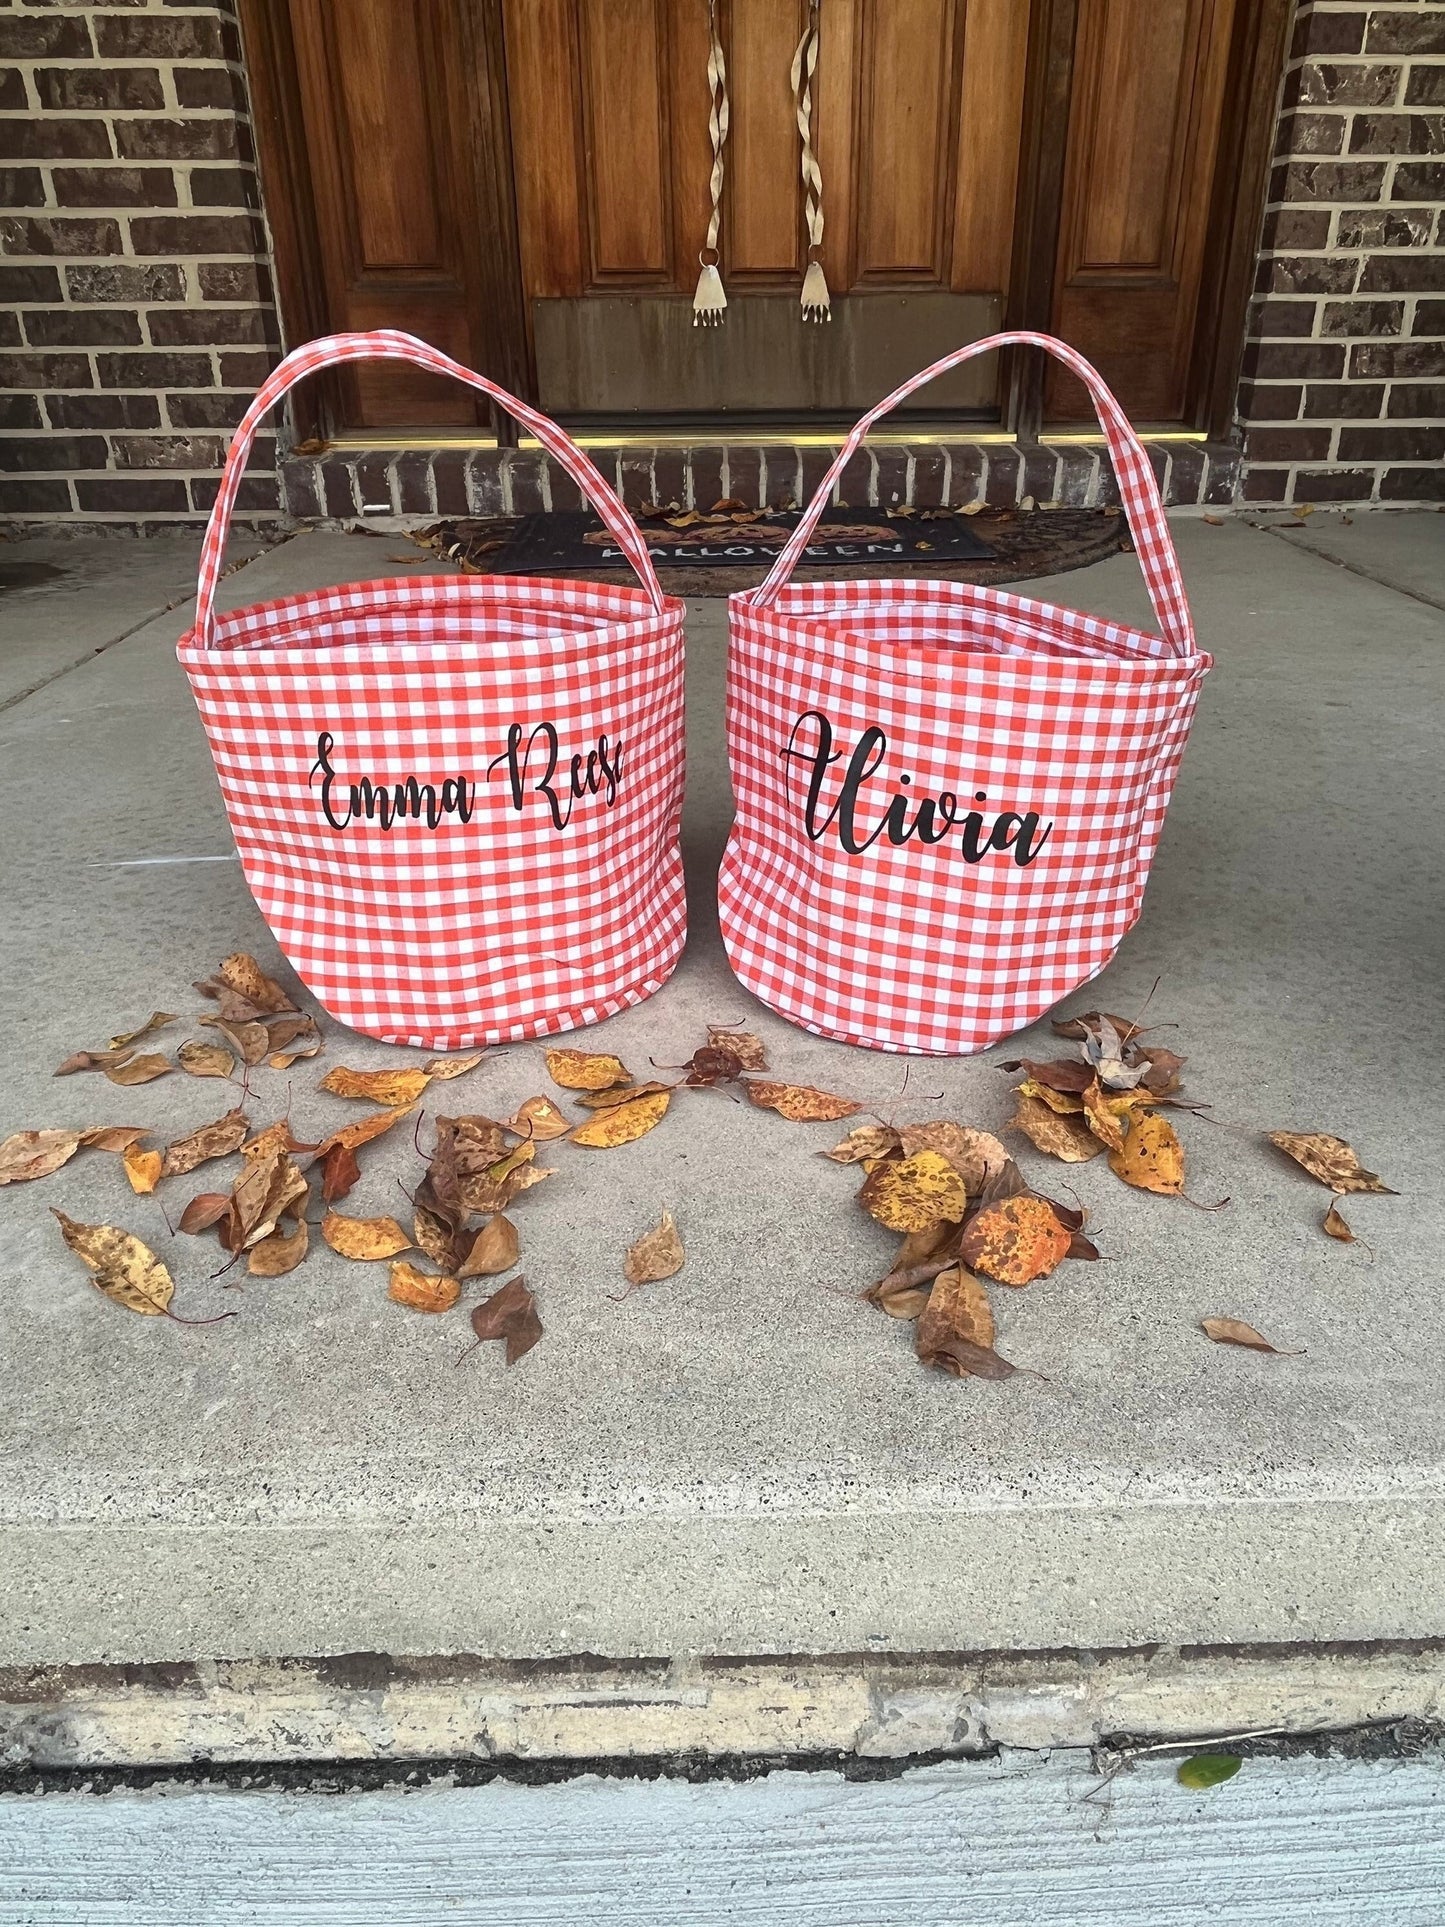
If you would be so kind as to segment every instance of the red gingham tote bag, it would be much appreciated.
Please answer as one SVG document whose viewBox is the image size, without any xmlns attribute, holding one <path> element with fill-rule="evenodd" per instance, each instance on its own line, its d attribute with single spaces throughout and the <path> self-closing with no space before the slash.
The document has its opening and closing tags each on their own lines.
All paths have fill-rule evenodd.
<svg viewBox="0 0 1445 1927">
<path fill-rule="evenodd" d="M 921 1054 L 972 1054 L 1029 1023 L 1103 968 L 1136 918 L 1209 655 L 1198 651 L 1175 553 L 1150 465 L 1112 393 L 1077 352 L 1041 333 L 1010 332 L 979 341 L 935 363 L 871 410 L 852 432 L 765 583 L 730 598 L 727 735 L 736 811 L 719 878 L 720 927 L 736 976 L 768 1006 L 813 1033 L 876 1049 Z M 1087 386 L 1099 415 L 1161 635 L 975 585 L 917 578 L 791 584 L 790 578 L 844 469 L 874 422 L 928 381 L 979 353 L 1025 343 L 1055 353 Z"/>
<path fill-rule="evenodd" d="M 677 963 L 685 938 L 684 888 L 678 838 L 683 784 L 683 604 L 663 595 L 644 541 L 616 496 L 584 454 L 549 420 L 416 338 L 392 330 L 321 338 L 290 353 L 260 391 L 233 439 L 202 551 L 195 624 L 177 648 L 201 713 L 246 880 L 286 956 L 320 1004 L 343 1024 L 389 1042 L 446 1049 L 554 1033 L 597 1021 L 658 991 Z M 253 436 L 266 413 L 302 376 L 346 361 L 400 358 L 496 397 L 573 476 L 637 571 L 642 588 L 516 577 L 454 576 L 378 580 L 266 602 L 217 617 L 213 608 L 227 528 Z"/>
</svg>

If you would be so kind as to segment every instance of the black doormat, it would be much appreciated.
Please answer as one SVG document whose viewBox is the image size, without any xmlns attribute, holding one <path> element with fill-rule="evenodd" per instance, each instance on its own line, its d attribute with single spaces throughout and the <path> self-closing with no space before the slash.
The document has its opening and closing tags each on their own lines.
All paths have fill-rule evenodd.
<svg viewBox="0 0 1445 1927">
<path fill-rule="evenodd" d="M 797 579 L 930 575 L 988 585 L 1081 568 L 1127 546 L 1127 529 L 1117 509 L 982 510 L 971 514 L 943 507 L 895 511 L 842 508 L 828 511 L 799 563 Z M 474 573 L 585 577 L 607 581 L 635 581 L 632 570 L 599 518 L 583 511 L 444 521 L 412 537 Z M 644 513 L 638 517 L 665 591 L 719 597 L 762 582 L 800 520 L 797 510 Z"/>
</svg>

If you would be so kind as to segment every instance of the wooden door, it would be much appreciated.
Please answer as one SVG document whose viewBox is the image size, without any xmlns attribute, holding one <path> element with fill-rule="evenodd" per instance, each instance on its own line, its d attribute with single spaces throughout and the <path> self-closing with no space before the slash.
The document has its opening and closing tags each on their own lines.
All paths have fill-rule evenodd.
<svg viewBox="0 0 1445 1927">
<path fill-rule="evenodd" d="M 806 261 L 800 150 L 789 69 L 808 15 L 805 0 L 723 0 L 718 19 L 728 65 L 731 129 L 725 152 L 721 257 L 729 305 L 722 328 L 695 331 L 689 303 L 710 215 L 706 0 L 502 0 L 521 261 L 542 403 L 567 413 L 854 412 L 925 361 L 998 325 L 1007 296 L 1030 0 L 823 0 L 812 135 L 823 175 L 824 265 L 835 305 L 830 325 L 805 326 L 798 300 Z M 994 371 L 974 365 L 920 403 L 986 410 L 993 404 Z"/>
<path fill-rule="evenodd" d="M 1094 362 L 1137 421 L 1168 424 L 1184 416 L 1236 0 L 1079 0 L 1052 321 L 1052 329 Z M 1046 388 L 1045 415 L 1056 420 L 1093 418 L 1081 385 L 1054 368 Z"/>
</svg>

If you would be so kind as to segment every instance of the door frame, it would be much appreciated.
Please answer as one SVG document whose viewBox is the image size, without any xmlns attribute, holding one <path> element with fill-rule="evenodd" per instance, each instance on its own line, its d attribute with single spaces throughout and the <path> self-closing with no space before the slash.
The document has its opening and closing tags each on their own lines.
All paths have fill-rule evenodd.
<svg viewBox="0 0 1445 1927">
<path fill-rule="evenodd" d="M 1240 0 L 1230 59 L 1188 379 L 1185 427 L 1220 441 L 1231 431 L 1293 0 Z M 489 217 L 479 233 L 476 339 L 483 343 L 482 370 L 527 401 L 536 400 L 535 370 L 521 276 L 501 0 L 471 0 L 457 9 L 466 41 L 459 49 L 470 107 L 468 132 L 479 205 Z M 328 331 L 320 246 L 290 21 L 285 0 L 239 0 L 239 14 L 265 207 L 273 242 L 282 338 L 292 345 Z M 1078 0 L 1032 0 L 1007 327 L 1047 330 L 1052 312 Z M 1043 357 L 1026 350 L 1008 357 L 1002 380 L 1001 424 L 1022 441 L 1036 441 L 1043 430 Z M 298 440 L 321 439 L 338 416 L 335 387 L 324 377 L 299 389 L 292 405 Z M 500 410 L 492 410 L 499 443 L 515 444 L 516 426 Z"/>
</svg>

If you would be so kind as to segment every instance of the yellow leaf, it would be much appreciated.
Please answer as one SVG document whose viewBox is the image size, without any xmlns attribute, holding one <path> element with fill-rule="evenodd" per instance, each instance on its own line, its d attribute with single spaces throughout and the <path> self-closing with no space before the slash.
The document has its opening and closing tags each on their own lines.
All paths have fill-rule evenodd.
<svg viewBox="0 0 1445 1927">
<path fill-rule="evenodd" d="M 389 1071 L 358 1071 L 338 1066 L 327 1073 L 320 1082 L 319 1088 L 345 1098 L 364 1099 L 392 1108 L 411 1106 L 422 1094 L 431 1080 L 428 1073 L 421 1069 Z"/>
<path fill-rule="evenodd" d="M 375 1261 L 389 1259 L 411 1247 L 413 1241 L 394 1218 L 386 1216 L 367 1219 L 355 1218 L 329 1210 L 322 1219 L 321 1234 L 328 1246 L 346 1258 L 363 1261 Z"/>
<path fill-rule="evenodd" d="M 571 1142 L 593 1148 L 613 1148 L 638 1139 L 649 1132 L 660 1122 L 670 1103 L 670 1092 L 664 1091 L 630 1102 L 620 1104 L 598 1112 L 571 1132 Z"/>
<path fill-rule="evenodd" d="M 168 1269 L 139 1238 L 114 1226 L 83 1224 L 54 1210 L 66 1242 L 87 1267 L 97 1288 L 115 1303 L 141 1315 L 162 1315 L 168 1311 L 175 1287 Z"/>
<path fill-rule="evenodd" d="M 449 1310 L 461 1295 L 458 1279 L 424 1273 L 405 1261 L 397 1260 L 391 1267 L 388 1295 L 395 1301 L 423 1312 L 435 1313 Z"/>
<path fill-rule="evenodd" d="M 881 1162 L 869 1173 L 860 1193 L 860 1200 L 870 1215 L 890 1229 L 900 1232 L 921 1232 L 940 1222 L 960 1222 L 968 1205 L 963 1178 L 939 1150 L 923 1150 L 898 1162 Z"/>
<path fill-rule="evenodd" d="M 519 1136 L 545 1142 L 564 1136 L 571 1127 L 570 1121 L 549 1097 L 537 1096 L 526 1099 L 505 1128 Z"/>
<path fill-rule="evenodd" d="M 1053 1111 L 1062 1114 L 1078 1114 L 1084 1111 L 1083 1097 L 1078 1093 L 1058 1091 L 1035 1079 L 1029 1078 L 1022 1081 L 1016 1088 L 1016 1094 L 1044 1104 Z"/>
<path fill-rule="evenodd" d="M 391 1130 L 402 1119 L 411 1115 L 414 1105 L 406 1104 L 401 1107 L 368 1116 L 331 1134 L 315 1147 L 319 1157 L 338 1147 L 353 1151 Z M 296 1149 L 302 1148 L 292 1144 L 284 1148 Z"/>
<path fill-rule="evenodd" d="M 1135 1120 L 1121 1149 L 1111 1150 L 1108 1159 L 1110 1168 L 1131 1186 L 1162 1195 L 1181 1195 L 1184 1188 L 1184 1158 L 1182 1145 L 1168 1120 L 1146 1111 Z"/>
<path fill-rule="evenodd" d="M 435 1079 L 448 1080 L 460 1077 L 474 1068 L 483 1059 L 484 1051 L 480 1050 L 458 1057 L 436 1057 L 427 1061 L 423 1068 L 427 1075 Z"/>
<path fill-rule="evenodd" d="M 290 1232 L 276 1231 L 250 1249 L 248 1257 L 248 1270 L 251 1275 L 262 1277 L 276 1277 L 286 1275 L 295 1269 L 305 1257 L 309 1242 L 309 1226 L 303 1217 L 298 1221 Z"/>
<path fill-rule="evenodd" d="M 1010 1161 L 1008 1151 L 994 1134 L 949 1120 L 935 1120 L 925 1124 L 902 1127 L 901 1138 L 903 1152 L 910 1157 L 924 1149 L 938 1152 L 952 1164 L 971 1196 L 981 1192 L 987 1180 L 1003 1170 Z"/>
<path fill-rule="evenodd" d="M 111 1082 L 124 1086 L 135 1086 L 153 1081 L 169 1073 L 172 1067 L 168 1059 L 162 1054 L 130 1056 L 124 1063 L 107 1067 L 103 1073 Z"/>
<path fill-rule="evenodd" d="M 142 1149 L 139 1145 L 134 1144 L 127 1147 L 122 1154 L 123 1169 L 133 1191 L 141 1195 L 153 1193 L 162 1175 L 163 1160 L 160 1152 Z"/>
<path fill-rule="evenodd" d="M 596 1091 L 630 1081 L 630 1074 L 617 1056 L 564 1049 L 548 1049 L 545 1053 L 548 1072 L 554 1082 L 564 1089 Z"/>
</svg>

